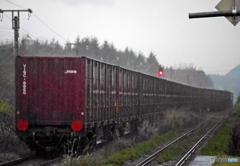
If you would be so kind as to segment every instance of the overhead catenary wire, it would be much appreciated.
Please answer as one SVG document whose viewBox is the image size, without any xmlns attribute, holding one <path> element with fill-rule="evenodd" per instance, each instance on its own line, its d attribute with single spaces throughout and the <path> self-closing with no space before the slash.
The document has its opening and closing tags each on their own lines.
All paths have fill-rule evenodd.
<svg viewBox="0 0 240 166">
<path fill-rule="evenodd" d="M 64 38 L 51 28 L 45 23 L 35 14 L 33 12 L 33 16 L 34 16 L 42 23 L 53 32 L 61 38 L 66 41 L 68 41 Z"/>
<path fill-rule="evenodd" d="M 21 33 L 25 35 L 29 34 L 30 35 L 35 38 L 38 39 L 26 30 L 24 28 L 20 27 L 20 30 L 19 32 Z M 11 20 L 11 18 L 10 18 L 4 13 L 9 20 Z M 23 33 L 25 32 L 20 31 L 23 30 L 28 34 L 26 34 Z M 13 29 L 7 28 L 3 28 L 6 29 L 12 30 Z M 10 32 L 8 33 L 13 33 L 11 32 Z M 15 35 L 11 36 L 14 37 L 14 36 Z M 2 28 L 2 27 L 1 26 L 1 28 Z"/>
<path fill-rule="evenodd" d="M 7 57 L 4 61 L 0 63 L 0 66 L 3 64 L 13 56 L 13 54 L 11 54 L 11 55 Z"/>
<path fill-rule="evenodd" d="M 12 48 L 14 46 L 11 44 L 6 44 L 1 46 L 0 45 L 0 50 L 4 50 Z"/>
<path fill-rule="evenodd" d="M 54 33 L 61 38 L 66 41 L 68 41 L 63 37 L 50 27 L 44 22 L 34 13 L 32 13 L 33 15 L 34 16 L 43 24 Z M 8 0 L 5 0 L 8 2 L 23 9 L 27 9 L 19 5 Z"/>
<path fill-rule="evenodd" d="M 1 33 L 10 34 L 8 33 L 12 34 L 12 32 L 2 31 L 0 29 L 0 33 Z"/>
<path fill-rule="evenodd" d="M 19 28 L 23 30 L 31 36 L 35 38 L 36 39 L 38 38 L 36 37 L 23 28 L 21 27 Z"/>
<path fill-rule="evenodd" d="M 12 20 L 7 14 L 3 13 L 11 22 Z"/>
<path fill-rule="evenodd" d="M 21 32 L 22 29 L 23 30 L 28 34 L 34 38 L 37 39 L 37 37 L 36 37 L 30 33 L 22 27 L 20 27 L 20 31 L 18 31 L 20 32 L 23 34 L 25 33 Z M 11 22 L 11 17 L 10 19 L 4 12 L 4 14 Z M 10 29 L 10 28 L 9 27 L 9 29 Z M 14 37 L 14 36 L 13 35 L 13 37 Z M 31 40 L 32 40 L 32 39 L 31 38 Z"/>
<path fill-rule="evenodd" d="M 12 2 L 8 0 L 5 0 L 10 3 L 23 9 L 27 9 L 23 7 Z"/>
<path fill-rule="evenodd" d="M 204 71 L 207 72 L 222 72 L 231 71 L 229 70 L 223 70 L 219 71 Z"/>
<path fill-rule="evenodd" d="M 239 65 L 239 63 L 233 63 L 235 64 L 231 64 L 221 65 L 215 66 L 203 67 L 207 69 L 208 69 L 222 67 L 220 68 L 225 67 L 232 67 L 234 65 Z"/>
<path fill-rule="evenodd" d="M 29 35 L 36 39 L 38 38 L 33 35 L 21 26 L 19 32 L 25 35 Z M 12 21 L 12 19 L 9 16 L 4 13 L 5 16 L 7 17 L 9 20 Z M 4 28 L 5 29 L 13 30 L 11 28 Z M 27 34 L 24 34 L 24 32 L 23 31 L 25 31 Z M 33 40 L 30 37 L 29 39 Z M 12 4 L 16 5 L 16 4 L 13 3 Z M 10 1 L 7 1 L 11 3 Z M 23 31 L 21 31 L 22 29 Z M 12 37 L 14 37 L 13 35 Z M 18 6 L 18 5 L 17 5 Z M 20 6 L 19 6 L 20 7 Z M 22 8 L 22 7 L 21 7 Z M 2 27 L 3 28 L 3 27 Z"/>
<path fill-rule="evenodd" d="M 0 29 L 13 30 L 10 28 L 0 27 Z"/>
<path fill-rule="evenodd" d="M 34 13 L 33 12 L 33 16 L 36 18 L 50 30 L 55 34 L 61 38 L 62 39 L 66 41 L 68 41 L 53 29 L 46 23 L 42 20 Z M 5 0 L 10 3 L 11 3 L 11 4 L 21 8 L 24 9 L 28 9 L 24 7 L 12 2 L 8 0 Z M 225 72 L 230 70 L 217 70 L 211 71 L 203 70 L 206 72 Z M 28 32 L 28 31 L 21 27 L 22 31 L 23 30 L 30 35 L 30 36 L 35 38 L 36 39 L 38 38 L 34 36 Z M 210 66 L 208 67 L 205 68 L 204 66 L 205 69 L 217 68 L 218 66 Z M 226 66 L 233 66 L 231 65 L 223 65 Z M 7 17 L 11 20 L 7 15 L 5 16 Z M 222 65 L 220 66 L 219 67 L 223 67 Z M 24 34 L 23 31 L 22 33 Z M 30 39 L 32 40 L 31 37 Z"/>
<path fill-rule="evenodd" d="M 0 36 L 10 36 L 14 37 L 14 35 L 10 34 L 1 34 L 0 32 Z"/>
</svg>

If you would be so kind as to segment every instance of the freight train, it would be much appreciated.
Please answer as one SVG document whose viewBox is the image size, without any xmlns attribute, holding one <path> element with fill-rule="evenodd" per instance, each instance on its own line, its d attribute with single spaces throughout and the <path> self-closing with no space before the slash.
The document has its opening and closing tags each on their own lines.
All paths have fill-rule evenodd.
<svg viewBox="0 0 240 166">
<path fill-rule="evenodd" d="M 137 132 L 138 127 L 144 119 L 156 120 L 162 117 L 162 112 L 169 108 L 189 107 L 193 110 L 221 111 L 226 109 L 232 107 L 232 92 L 209 89 L 192 87 L 135 71 L 114 65 L 102 62 L 86 57 L 31 57 L 17 56 L 16 61 L 16 132 L 19 138 L 28 145 L 30 149 L 39 152 L 55 150 L 61 152 L 66 151 L 72 146 L 75 152 L 80 152 L 90 145 L 96 144 L 98 138 L 106 140 L 114 136 L 120 136 L 124 135 L 126 126 L 132 132 Z"/>
</svg>

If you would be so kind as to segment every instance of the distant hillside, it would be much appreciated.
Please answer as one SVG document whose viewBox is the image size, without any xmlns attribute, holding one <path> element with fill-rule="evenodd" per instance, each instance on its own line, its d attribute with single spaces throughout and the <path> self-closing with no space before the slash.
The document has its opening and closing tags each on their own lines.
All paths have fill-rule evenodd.
<svg viewBox="0 0 240 166">
<path fill-rule="evenodd" d="M 234 96 L 234 101 L 238 100 L 237 99 L 237 97 L 240 91 L 240 65 L 239 65 L 230 71 L 225 75 L 224 76 L 220 75 L 212 74 L 214 75 L 209 75 L 214 83 L 214 87 L 217 89 L 224 90 L 228 90 L 232 92 L 233 92 Z"/>
<path fill-rule="evenodd" d="M 240 65 L 237 66 L 225 75 L 228 77 L 230 77 L 238 80 L 239 82 L 240 80 Z"/>
</svg>

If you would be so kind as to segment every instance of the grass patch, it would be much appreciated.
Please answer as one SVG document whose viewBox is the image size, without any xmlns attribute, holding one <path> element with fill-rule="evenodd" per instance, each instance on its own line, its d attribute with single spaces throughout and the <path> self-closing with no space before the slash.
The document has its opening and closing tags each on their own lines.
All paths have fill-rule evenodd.
<svg viewBox="0 0 240 166">
<path fill-rule="evenodd" d="M 72 157 L 68 155 L 64 155 L 64 163 L 60 165 L 63 166 L 80 166 L 78 165 L 83 166 L 98 166 L 103 162 L 103 158 L 101 157 L 99 157 L 95 158 L 90 155 L 80 156 L 77 158 L 72 158 Z"/>
<path fill-rule="evenodd" d="M 150 138 L 149 140 L 134 144 L 127 148 L 114 152 L 108 156 L 101 154 L 101 156 L 94 157 L 89 155 L 84 156 L 80 157 L 72 163 L 71 163 L 73 166 L 78 165 L 100 166 L 114 166 L 121 165 L 125 164 L 128 160 L 133 160 L 137 159 L 142 156 L 141 155 L 149 153 L 153 150 L 158 146 L 170 140 L 172 140 L 178 136 L 179 136 L 182 131 L 176 130 L 172 130 L 160 136 L 155 135 Z M 69 164 L 70 162 L 68 158 L 67 160 L 68 162 L 64 164 L 70 165 Z M 116 140 L 121 143 L 122 141 L 120 140 Z M 66 162 L 66 157 L 65 160 Z"/>
<path fill-rule="evenodd" d="M 2 163 L 13 160 L 20 158 L 19 157 L 17 154 L 13 153 L 1 153 L 0 156 L 0 163 Z"/>
<path fill-rule="evenodd" d="M 30 151 L 26 146 L 24 143 L 20 142 L 18 138 L 15 133 L 15 126 L 14 109 L 9 103 L 5 101 L 0 98 L 0 146 L 0 153 L 1 151 L 0 158 L 0 162 L 5 162 L 11 160 L 13 160 L 26 155 L 30 153 Z"/>
<path fill-rule="evenodd" d="M 205 131 L 200 128 L 201 129 L 197 129 L 191 136 L 184 140 L 178 143 L 171 146 L 167 149 L 162 152 L 158 155 L 157 161 L 159 164 L 178 159 L 179 157 L 184 155 L 201 137 L 204 133 L 205 135 Z"/>
<path fill-rule="evenodd" d="M 116 165 L 121 165 L 125 163 L 125 162 L 129 160 L 133 160 L 138 159 L 141 155 L 149 153 L 158 146 L 168 141 L 169 140 L 171 140 L 176 137 L 180 134 L 180 132 L 176 130 L 172 130 L 160 136 L 158 136 L 154 135 L 153 137 L 148 140 L 141 143 L 136 144 L 129 148 L 124 149 L 109 156 L 102 164 L 103 165 L 111 164 Z"/>
<path fill-rule="evenodd" d="M 233 112 L 231 115 L 231 118 L 240 118 L 240 102 L 239 102 L 235 104 Z"/>
<path fill-rule="evenodd" d="M 212 138 L 210 138 L 210 139 L 206 145 L 202 150 L 200 153 L 200 155 L 214 155 L 221 156 L 227 154 L 229 150 L 229 144 L 231 137 L 230 138 L 232 130 L 232 129 L 236 124 L 240 124 L 239 122 L 235 121 L 227 121 L 226 123 L 217 130 Z"/>
<path fill-rule="evenodd" d="M 148 154 L 158 147 L 167 142 L 174 139 L 179 136 L 182 132 L 191 126 L 195 126 L 198 121 L 192 114 L 186 116 L 186 111 L 182 110 L 183 111 L 178 111 L 171 109 L 161 116 L 161 117 L 165 119 L 161 119 L 156 123 L 152 124 L 152 122 L 144 121 L 140 124 L 138 132 L 138 136 L 132 140 L 126 139 L 120 139 L 116 140 L 112 143 L 104 148 L 100 153 L 80 157 L 77 159 L 65 158 L 65 165 L 78 165 L 101 166 L 111 166 L 122 165 L 131 160 L 135 160 L 139 158 L 144 154 Z"/>
</svg>

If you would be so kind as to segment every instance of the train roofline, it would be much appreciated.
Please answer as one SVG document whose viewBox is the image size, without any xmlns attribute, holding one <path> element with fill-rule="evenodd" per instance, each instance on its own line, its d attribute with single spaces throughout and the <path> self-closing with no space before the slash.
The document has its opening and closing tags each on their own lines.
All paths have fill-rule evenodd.
<svg viewBox="0 0 240 166">
<path fill-rule="evenodd" d="M 102 63 L 109 65 L 115 66 L 126 70 L 138 73 L 152 77 L 164 80 L 166 81 L 175 83 L 180 84 L 184 86 L 186 86 L 199 89 L 213 90 L 216 91 L 228 92 L 232 93 L 232 92 L 227 90 L 223 90 L 207 88 L 194 87 L 194 86 L 184 84 L 170 80 L 162 78 L 145 73 L 138 71 L 130 69 L 128 69 L 124 67 L 114 64 L 108 63 L 103 61 L 97 60 L 99 59 L 92 58 L 85 56 L 74 56 L 70 57 L 64 56 L 22 56 L 18 55 L 17 57 L 28 58 L 56 58 L 70 59 L 77 58 L 84 58 L 96 61 Z"/>
</svg>

